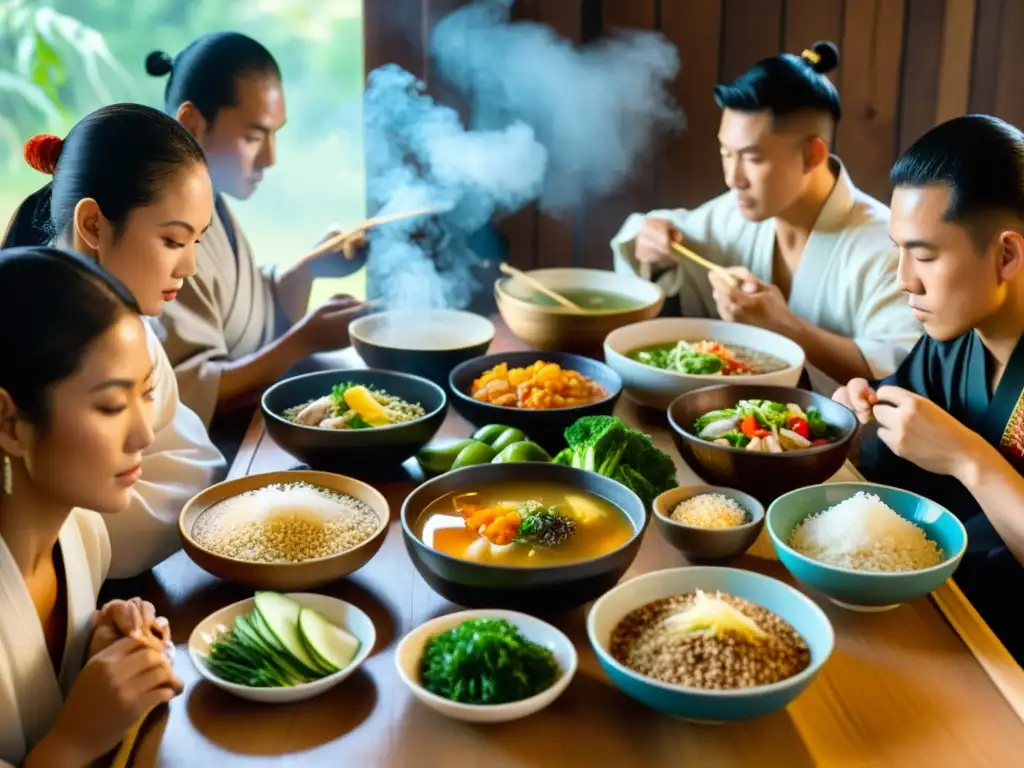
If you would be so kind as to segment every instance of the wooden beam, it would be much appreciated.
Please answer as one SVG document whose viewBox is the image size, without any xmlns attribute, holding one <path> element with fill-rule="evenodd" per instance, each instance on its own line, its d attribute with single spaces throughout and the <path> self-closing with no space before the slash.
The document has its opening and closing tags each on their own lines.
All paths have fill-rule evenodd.
<svg viewBox="0 0 1024 768">
<path fill-rule="evenodd" d="M 968 110 L 973 60 L 972 56 L 976 21 L 976 0 L 946 0 L 946 6 L 935 118 L 936 125 L 963 114 Z"/>
<path fill-rule="evenodd" d="M 364 60 L 367 73 L 386 63 L 394 63 L 423 79 L 426 74 L 425 17 L 424 0 L 389 0 L 385 2 L 364 0 L 363 7 L 364 37 Z"/>
<path fill-rule="evenodd" d="M 938 104 L 939 78 L 944 55 L 943 46 L 948 0 L 907 0 L 899 111 L 897 152 L 902 152 L 916 139 L 933 127 Z"/>
<path fill-rule="evenodd" d="M 969 99 L 969 111 L 973 113 L 994 113 L 996 106 L 996 94 L 999 76 L 1000 49 L 1002 42 L 1002 29 L 1005 0 L 976 0 L 975 28 Z"/>
<path fill-rule="evenodd" d="M 721 82 L 730 82 L 758 61 L 779 54 L 782 44 L 783 10 L 782 0 L 724 0 L 723 8 L 721 66 L 719 77 Z"/>
</svg>

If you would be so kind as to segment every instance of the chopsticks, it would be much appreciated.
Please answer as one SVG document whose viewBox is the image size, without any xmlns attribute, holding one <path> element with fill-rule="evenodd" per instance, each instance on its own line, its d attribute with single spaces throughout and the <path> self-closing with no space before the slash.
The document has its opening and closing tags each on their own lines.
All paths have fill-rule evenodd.
<svg viewBox="0 0 1024 768">
<path fill-rule="evenodd" d="M 303 256 L 301 260 L 307 260 L 341 247 L 346 258 L 351 259 L 355 250 L 350 247 L 346 247 L 347 242 L 373 228 L 385 224 L 408 219 L 448 212 L 454 207 L 452 205 L 430 207 L 395 213 L 371 218 L 354 227 L 338 233 L 331 237 Z"/>
<path fill-rule="evenodd" d="M 527 283 L 537 291 L 546 295 L 564 307 L 578 313 L 584 313 L 583 308 L 560 294 L 556 292 L 520 270 L 503 262 L 499 266 L 500 271 L 505 274 L 521 280 Z"/>
<path fill-rule="evenodd" d="M 682 245 L 673 241 L 671 244 L 672 248 L 676 253 L 717 274 L 729 283 L 730 286 L 734 288 L 739 287 L 739 280 L 725 268 L 708 260 Z"/>
</svg>

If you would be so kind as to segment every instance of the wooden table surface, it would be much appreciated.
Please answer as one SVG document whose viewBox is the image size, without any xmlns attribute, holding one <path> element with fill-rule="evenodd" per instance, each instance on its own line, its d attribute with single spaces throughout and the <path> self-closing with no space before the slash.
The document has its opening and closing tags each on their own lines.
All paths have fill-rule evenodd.
<svg viewBox="0 0 1024 768">
<path fill-rule="evenodd" d="M 696 725 L 647 709 L 610 685 L 586 640 L 584 606 L 555 622 L 575 642 L 580 658 L 578 674 L 562 697 L 542 713 L 520 721 L 496 726 L 476 726 L 449 720 L 413 700 L 394 671 L 394 649 L 403 635 L 427 619 L 458 609 L 431 591 L 407 557 L 397 516 L 402 502 L 421 477 L 411 461 L 393 477 L 375 482 L 391 504 L 393 524 L 380 553 L 361 571 L 320 591 L 355 603 L 373 618 L 379 635 L 376 649 L 360 671 L 335 689 L 311 701 L 276 708 L 236 699 L 200 679 L 190 663 L 185 643 L 194 626 L 209 613 L 252 594 L 250 590 L 212 578 L 179 552 L 141 579 L 123 583 L 123 595 L 141 594 L 170 619 L 178 649 L 175 666 L 187 689 L 146 727 L 131 758 L 134 766 L 247 766 L 286 765 L 382 767 L 450 766 L 454 768 L 564 766 L 778 765 L 783 766 L 884 764 L 888 766 L 1019 765 L 1024 747 L 1024 723 L 932 599 L 924 598 L 879 615 L 849 612 L 812 593 L 833 622 L 837 638 L 835 652 L 811 687 L 784 711 L 750 722 L 713 726 Z M 231 472 L 236 475 L 291 468 L 298 463 L 267 437 L 257 414 Z M 624 397 L 616 415 L 648 432 L 677 462 L 681 484 L 698 481 L 671 446 L 663 415 L 638 410 Z M 652 570 L 686 564 L 651 525 L 627 578 Z M 793 582 L 762 540 L 739 565 Z M 439 434 L 439 439 L 468 435 L 472 428 L 452 411 Z M 491 349 L 500 351 L 521 347 L 503 328 Z M 362 366 L 352 354 L 349 367 Z"/>
</svg>

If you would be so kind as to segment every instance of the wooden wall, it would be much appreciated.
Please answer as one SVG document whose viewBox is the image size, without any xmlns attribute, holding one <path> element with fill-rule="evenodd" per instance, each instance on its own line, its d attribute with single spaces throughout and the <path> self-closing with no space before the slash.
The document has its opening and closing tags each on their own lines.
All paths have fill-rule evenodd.
<svg viewBox="0 0 1024 768">
<path fill-rule="evenodd" d="M 514 16 L 543 21 L 568 38 L 582 44 L 622 27 L 660 30 L 679 49 L 683 67 L 672 89 L 686 116 L 687 131 L 656 148 L 654 154 L 616 194 L 556 220 L 529 207 L 499 224 L 511 241 L 510 261 L 523 268 L 547 266 L 611 266 L 608 241 L 629 212 L 659 207 L 694 206 L 724 190 L 716 140 L 720 112 L 712 100 L 712 85 L 735 77 L 753 62 L 783 50 L 798 53 L 816 40 L 827 39 L 839 44 L 842 64 L 832 75 L 843 97 L 844 115 L 835 146 L 859 187 L 886 202 L 889 196 L 888 171 L 897 155 L 933 124 L 966 112 L 992 113 L 1024 128 L 1024 86 L 1018 77 L 1020 42 L 1024 37 L 1024 0 L 516 0 Z M 367 69 L 393 60 L 431 81 L 425 46 L 430 24 L 463 0 L 366 0 Z"/>
</svg>

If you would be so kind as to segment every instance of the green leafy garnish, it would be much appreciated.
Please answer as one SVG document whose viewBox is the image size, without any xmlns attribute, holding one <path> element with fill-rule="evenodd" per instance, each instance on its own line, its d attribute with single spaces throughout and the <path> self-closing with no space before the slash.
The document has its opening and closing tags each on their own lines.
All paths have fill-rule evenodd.
<svg viewBox="0 0 1024 768">
<path fill-rule="evenodd" d="M 809 407 L 806 411 L 808 425 L 811 434 L 814 439 L 831 439 L 834 431 L 832 427 L 823 419 L 819 410 L 813 407 Z"/>
<path fill-rule="evenodd" d="M 509 621 L 490 619 L 471 619 L 450 630 L 427 640 L 420 663 L 420 683 L 430 692 L 456 702 L 472 704 L 499 704 L 523 700 L 539 693 L 553 685 L 561 672 L 551 650 L 527 640 Z"/>
<path fill-rule="evenodd" d="M 548 508 L 540 508 L 531 511 L 523 517 L 514 540 L 516 543 L 531 544 L 543 546 L 557 546 L 568 540 L 575 533 L 575 523 L 572 519 L 563 516 Z"/>
<path fill-rule="evenodd" d="M 643 350 L 636 353 L 634 357 L 637 361 L 649 366 L 665 370 L 675 371 L 692 375 L 707 375 L 719 373 L 726 364 L 720 357 L 709 353 L 696 351 L 691 345 L 684 341 L 679 341 L 673 347 L 666 349 Z"/>
</svg>

